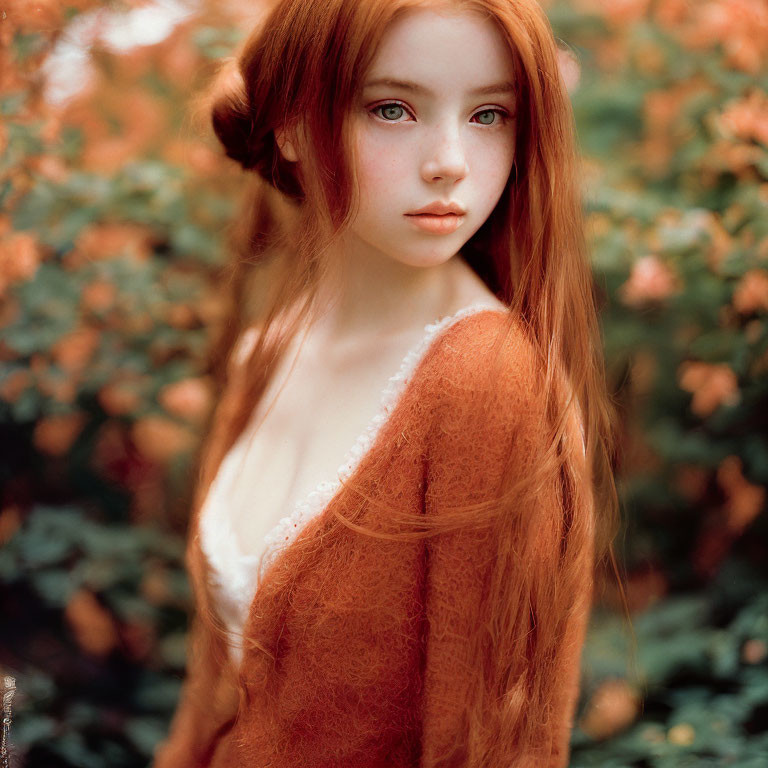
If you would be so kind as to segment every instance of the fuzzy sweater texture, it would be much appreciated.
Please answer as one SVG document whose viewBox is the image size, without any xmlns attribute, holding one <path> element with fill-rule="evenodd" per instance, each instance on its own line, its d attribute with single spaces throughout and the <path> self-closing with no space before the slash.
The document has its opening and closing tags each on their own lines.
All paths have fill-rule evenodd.
<svg viewBox="0 0 768 768">
<path fill-rule="evenodd" d="M 521 473 L 534 466 L 543 448 L 545 417 L 540 365 L 522 329 L 516 329 L 501 350 L 501 368 L 492 366 L 491 348 L 508 318 L 504 311 L 479 304 L 427 326 L 422 342 L 410 351 L 382 396 L 380 409 L 339 468 L 338 480 L 326 482 L 277 524 L 265 542 L 266 556 L 258 573 L 254 559 L 232 551 L 226 524 L 215 533 L 201 526 L 201 512 L 210 487 L 198 487 L 189 528 L 186 559 L 198 610 L 230 600 L 243 643 L 235 651 L 195 615 L 184 685 L 168 736 L 157 748 L 152 768 L 480 768 L 465 761 L 461 745 L 467 720 L 466 671 L 483 661 L 469 656 L 469 637 L 484 620 L 481 598 L 494 552 L 494 537 L 483 529 L 451 531 L 432 538 L 405 541 L 367 536 L 338 521 L 334 513 L 375 531 L 381 510 L 347 489 L 344 481 L 351 476 L 370 497 L 398 509 L 439 516 L 441 508 L 490 499 L 497 492 L 503 464 L 510 459 Z M 556 659 L 557 674 L 547 681 L 554 702 L 546 730 L 552 755 L 546 764 L 509 746 L 507 766 L 561 768 L 568 765 L 570 736 L 579 692 L 580 660 L 592 598 L 592 541 L 585 540 L 583 582 L 573 597 Z M 527 502 L 557 513 L 561 500 L 554 481 Z M 567 438 L 578 443 L 577 460 L 584 457 L 578 422 L 571 422 Z M 222 397 L 238 397 L 235 378 Z M 493 408 L 479 406 L 490 388 Z M 591 503 L 575 512 L 593 518 Z M 584 488 L 577 498 L 591 499 L 591 489 Z M 518 578 L 531 565 L 520 561 Z"/>
</svg>

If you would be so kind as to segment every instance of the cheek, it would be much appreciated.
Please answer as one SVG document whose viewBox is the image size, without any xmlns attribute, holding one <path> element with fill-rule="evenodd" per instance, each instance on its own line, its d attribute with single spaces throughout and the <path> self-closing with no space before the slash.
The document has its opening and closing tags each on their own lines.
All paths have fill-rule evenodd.
<svg viewBox="0 0 768 768">
<path fill-rule="evenodd" d="M 361 191 L 373 190 L 376 195 L 381 196 L 385 191 L 393 192 L 393 184 L 403 183 L 407 177 L 407 170 L 411 164 L 405 143 L 386 136 L 383 131 L 361 131 L 358 136 L 357 141 L 358 165 L 357 170 Z"/>
<path fill-rule="evenodd" d="M 512 165 L 514 153 L 514 136 L 506 136 L 496 141 L 490 141 L 477 144 L 474 149 L 472 161 L 472 170 L 481 172 L 489 182 L 502 177 L 506 180 Z"/>
<path fill-rule="evenodd" d="M 471 174 L 474 178 L 475 186 L 484 200 L 490 205 L 494 205 L 504 188 L 508 179 L 512 166 L 514 155 L 514 136 L 504 140 L 479 144 L 475 146 L 471 163 Z"/>
</svg>

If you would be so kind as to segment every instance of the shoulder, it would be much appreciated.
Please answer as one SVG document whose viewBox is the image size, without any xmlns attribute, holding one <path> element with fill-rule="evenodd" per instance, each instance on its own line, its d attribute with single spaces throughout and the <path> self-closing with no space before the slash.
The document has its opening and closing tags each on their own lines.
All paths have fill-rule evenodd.
<svg viewBox="0 0 768 768">
<path fill-rule="evenodd" d="M 424 372 L 427 385 L 431 387 L 444 406 L 484 396 L 500 399 L 507 403 L 533 398 L 541 392 L 544 367 L 534 341 L 522 322 L 508 311 L 487 310 L 473 313 L 456 319 L 439 332 L 433 342 L 427 359 Z"/>
<path fill-rule="evenodd" d="M 521 322 L 507 312 L 484 311 L 463 317 L 446 327 L 433 342 L 423 370 L 423 393 L 430 406 L 431 439 L 435 445 L 445 443 L 453 449 L 460 449 L 463 444 L 471 453 L 480 443 L 521 447 L 525 442 L 518 439 L 524 434 L 538 433 L 544 424 L 546 411 L 545 370 L 533 341 Z"/>
<path fill-rule="evenodd" d="M 253 350 L 257 341 L 264 333 L 264 322 L 257 321 L 242 328 L 232 346 L 229 357 L 228 372 L 232 374 L 242 369 Z M 264 339 L 268 342 L 279 336 L 285 326 L 284 310 L 268 329 Z"/>
<path fill-rule="evenodd" d="M 480 439 L 512 439 L 515 449 L 543 441 L 561 409 L 570 411 L 566 421 L 568 437 L 586 456 L 586 439 L 582 409 L 566 376 L 557 364 L 548 372 L 545 351 L 538 347 L 523 322 L 508 312 L 489 311 L 470 315 L 450 325 L 433 344 L 426 377 L 433 404 L 433 415 L 438 434 L 464 435 L 473 443 Z"/>
</svg>

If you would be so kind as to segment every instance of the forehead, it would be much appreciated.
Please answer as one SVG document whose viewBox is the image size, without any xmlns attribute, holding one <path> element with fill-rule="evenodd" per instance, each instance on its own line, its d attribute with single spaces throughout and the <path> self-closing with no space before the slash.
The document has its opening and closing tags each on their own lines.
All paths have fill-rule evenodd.
<svg viewBox="0 0 768 768">
<path fill-rule="evenodd" d="M 465 88 L 470 89 L 480 84 L 513 79 L 513 61 L 511 49 L 500 29 L 493 20 L 476 12 L 444 9 L 416 8 L 404 12 L 387 27 L 375 55 L 366 80 L 381 78 L 412 80 L 422 83 L 438 91 L 451 92 Z"/>
</svg>

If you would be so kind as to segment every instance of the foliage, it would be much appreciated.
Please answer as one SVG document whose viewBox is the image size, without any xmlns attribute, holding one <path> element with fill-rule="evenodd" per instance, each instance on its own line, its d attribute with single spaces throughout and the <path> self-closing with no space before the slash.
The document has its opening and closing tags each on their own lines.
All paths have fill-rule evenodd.
<svg viewBox="0 0 768 768">
<path fill-rule="evenodd" d="M 573 103 L 592 178 L 587 197 L 596 271 L 609 299 L 604 314 L 606 354 L 625 398 L 629 420 L 623 481 L 627 512 L 639 541 L 629 556 L 632 563 L 652 556 L 673 567 L 671 587 L 688 585 L 712 575 L 733 542 L 759 514 L 765 503 L 764 485 L 768 482 L 768 425 L 761 405 L 768 391 L 768 216 L 768 93 L 768 68 L 758 52 L 768 39 L 768 13 L 762 3 L 709 2 L 698 16 L 687 3 L 635 3 L 613 8 L 595 1 L 577 4 L 605 12 L 595 16 L 565 5 L 551 15 L 584 61 L 583 75 Z M 740 34 L 738 51 L 732 37 Z"/>
<path fill-rule="evenodd" d="M 201 3 L 159 43 L 114 51 L 94 31 L 85 85 L 61 104 L 50 100 L 51 61 L 76 29 L 98 29 L 141 9 L 143 2 L 7 2 L 0 28 L 0 474 L 0 602 L 4 636 L 0 665 L 16 676 L 19 688 L 12 737 L 27 765 L 145 765 L 175 706 L 183 667 L 185 620 L 190 606 L 182 555 L 195 452 L 216 394 L 216 380 L 207 363 L 223 311 L 217 290 L 227 231 L 243 180 L 193 118 L 205 108 L 194 101 L 262 4 Z M 765 487 L 768 477 L 766 402 L 768 359 L 768 11 L 762 0 L 575 0 L 543 2 L 562 47 L 562 71 L 571 92 L 584 160 L 585 199 L 611 384 L 623 411 L 623 449 L 617 467 L 627 525 L 624 564 L 639 653 L 637 671 L 627 672 L 626 632 L 610 582 L 595 612 L 585 652 L 583 689 L 574 736 L 573 766 L 756 766 L 765 764 L 768 704 Z"/>
<path fill-rule="evenodd" d="M 745 768 L 763 766 L 768 747 L 768 579 L 746 567 L 743 562 L 733 558 L 723 565 L 707 591 L 682 592 L 657 603 L 633 619 L 639 650 L 640 677 L 629 684 L 624 677 L 628 649 L 623 642 L 619 616 L 603 609 L 593 615 L 584 655 L 583 697 L 580 726 L 573 733 L 572 767 L 644 765 L 662 768 L 669 766 L 736 765 Z"/>
<path fill-rule="evenodd" d="M 167 729 L 167 715 L 177 701 L 184 668 L 187 613 L 191 602 L 187 580 L 179 567 L 184 547 L 178 537 L 149 526 L 119 525 L 95 519 L 74 507 L 35 506 L 10 542 L 0 552 L 0 580 L 7 588 L 0 593 L 0 612 L 3 617 L 3 662 L 14 672 L 18 693 L 14 700 L 13 749 L 24 754 L 28 765 L 126 766 L 144 764 Z"/>
</svg>

